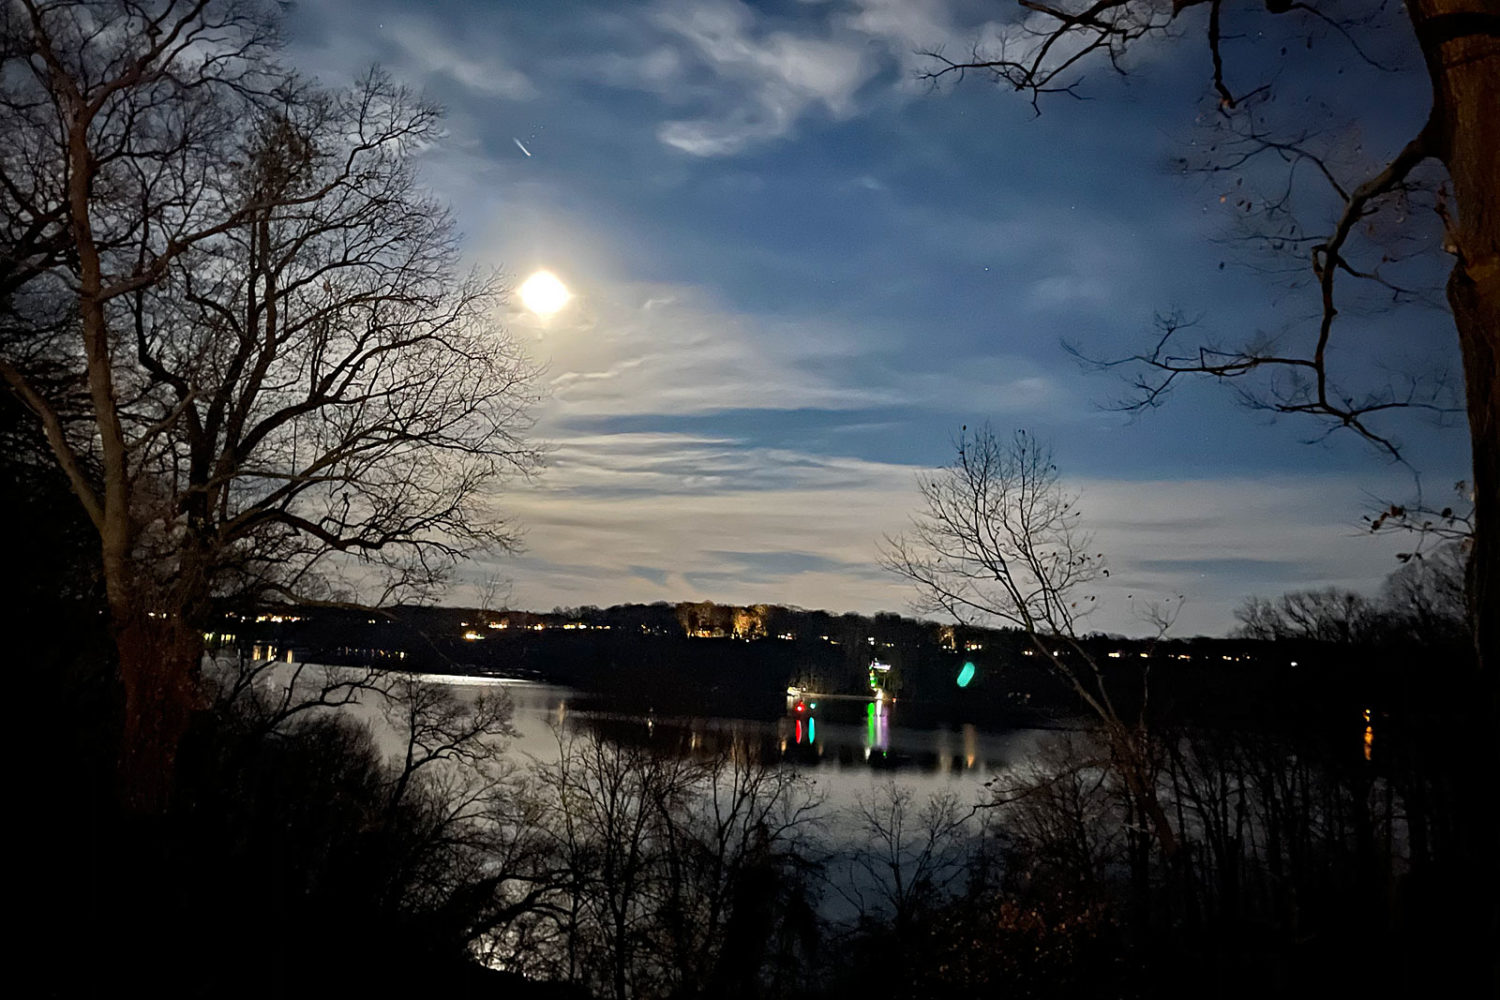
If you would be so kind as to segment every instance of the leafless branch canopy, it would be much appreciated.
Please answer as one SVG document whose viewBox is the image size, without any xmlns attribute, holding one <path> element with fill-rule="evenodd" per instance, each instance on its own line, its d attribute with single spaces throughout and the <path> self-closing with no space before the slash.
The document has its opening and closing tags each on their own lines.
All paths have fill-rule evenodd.
<svg viewBox="0 0 1500 1000">
<path fill-rule="evenodd" d="M 986 426 L 971 432 L 965 427 L 956 443 L 956 456 L 952 464 L 917 479 L 924 508 L 914 516 L 910 533 L 885 539 L 883 565 L 918 584 L 920 611 L 947 613 L 962 622 L 1004 624 L 1049 635 L 1072 636 L 1079 618 L 1088 611 L 1089 597 L 1079 592 L 1102 570 L 1099 555 L 1089 553 L 1089 538 L 1079 529 L 1075 498 L 1062 489 L 1050 449 L 1022 430 L 1005 441 Z"/>
<path fill-rule="evenodd" d="M 1338 377 L 1339 352 L 1333 349 L 1338 318 L 1359 296 L 1343 286 L 1352 280 L 1387 295 L 1390 303 L 1418 302 L 1442 307 L 1432 276 L 1413 276 L 1401 264 L 1430 252 L 1436 244 L 1420 227 L 1401 226 L 1418 207 L 1444 212 L 1444 195 L 1417 167 L 1440 152 L 1431 124 L 1424 126 L 1385 162 L 1372 170 L 1358 157 L 1342 163 L 1308 124 L 1289 129 L 1268 114 L 1276 77 L 1240 87 L 1233 80 L 1262 67 L 1235 66 L 1225 52 L 1231 38 L 1245 38 L 1247 20 L 1269 17 L 1298 20 L 1298 31 L 1332 37 L 1356 62 L 1380 72 L 1394 69 L 1362 39 L 1382 13 L 1276 0 L 1259 9 L 1233 7 L 1218 0 L 1084 0 L 1067 3 L 1018 2 L 1025 13 L 988 48 L 976 48 L 966 60 L 954 60 L 934 51 L 931 81 L 978 72 L 1027 95 L 1038 112 L 1043 93 L 1075 93 L 1087 59 L 1105 58 L 1117 72 L 1130 48 L 1182 31 L 1202 32 L 1212 63 L 1212 111 L 1200 117 L 1214 133 L 1203 163 L 1179 162 L 1185 171 L 1239 175 L 1223 198 L 1263 224 L 1247 237 L 1247 244 L 1290 263 L 1275 268 L 1291 279 L 1305 274 L 1316 291 L 1316 315 L 1309 329 L 1276 341 L 1262 336 L 1228 347 L 1181 337 L 1192 324 L 1179 315 L 1158 317 L 1159 337 L 1144 351 L 1116 358 L 1078 355 L 1093 366 L 1128 368 L 1130 389 L 1119 406 L 1133 410 L 1155 407 L 1183 375 L 1234 381 L 1245 403 L 1277 413 L 1305 414 L 1322 420 L 1327 432 L 1349 429 L 1395 460 L 1403 459 L 1401 444 L 1380 418 L 1394 411 L 1422 411 L 1444 420 L 1462 412 L 1462 401 L 1443 373 L 1407 372 L 1359 389 L 1344 353 L 1345 378 Z M 1300 224 L 1293 211 L 1294 194 L 1332 208 L 1325 223 Z M 1261 174 L 1280 166 L 1280 190 L 1252 193 L 1243 186 L 1246 173 Z M 1206 18 L 1185 16 L 1207 6 Z"/>
<path fill-rule="evenodd" d="M 1155 792 L 1145 718 L 1149 689 L 1143 691 L 1141 713 L 1131 722 L 1118 712 L 1102 667 L 1080 640 L 1078 626 L 1095 601 L 1087 585 L 1109 572 L 1078 523 L 1077 498 L 1063 490 L 1051 450 L 1021 430 L 1003 440 L 985 425 L 975 431 L 961 430 L 953 463 L 917 480 L 923 503 L 907 534 L 884 539 L 882 565 L 916 584 L 919 610 L 944 612 L 963 622 L 1010 625 L 1026 631 L 1033 649 L 1060 679 L 1067 683 L 1100 724 L 1112 766 L 1129 789 L 1134 802 L 1151 823 L 1159 846 L 1168 854 L 1175 850 L 1176 836 Z M 1170 605 L 1151 610 L 1152 622 L 1164 633 L 1176 614 Z"/>
<path fill-rule="evenodd" d="M 329 92 L 302 81 L 275 62 L 275 24 L 255 2 L 59 3 L 24 1 L 0 12 L 0 123 L 8 140 L 0 154 L 0 375 L 41 421 L 60 463 L 102 535 L 125 533 L 139 588 L 167 608 L 204 593 L 381 603 L 431 594 L 456 559 L 477 547 L 514 544 L 515 531 L 494 513 L 488 490 L 498 478 L 535 469 L 539 452 L 524 440 L 534 367 L 494 322 L 502 290 L 494 274 L 461 272 L 454 220 L 418 183 L 414 159 L 440 132 L 438 110 L 374 71 L 348 90 Z"/>
<path fill-rule="evenodd" d="M 986 425 L 972 432 L 965 426 L 956 442 L 956 456 L 952 464 L 917 479 L 923 503 L 908 533 L 884 539 L 882 565 L 916 584 L 918 612 L 940 612 L 966 623 L 1012 626 L 1026 631 L 1037 651 L 1101 720 L 1118 722 L 1102 673 L 1079 641 L 1079 624 L 1096 602 L 1087 585 L 1108 571 L 1079 522 L 1077 498 L 1064 490 L 1050 449 L 1022 430 L 1003 440 Z"/>
</svg>

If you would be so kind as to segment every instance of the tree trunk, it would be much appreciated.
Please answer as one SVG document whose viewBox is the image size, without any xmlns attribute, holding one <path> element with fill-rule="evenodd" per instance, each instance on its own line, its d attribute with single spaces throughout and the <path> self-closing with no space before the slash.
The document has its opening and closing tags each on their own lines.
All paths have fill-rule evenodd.
<svg viewBox="0 0 1500 1000">
<path fill-rule="evenodd" d="M 151 618 L 143 609 L 129 606 L 112 610 L 124 701 L 124 714 L 118 772 L 122 802 L 131 811 L 142 814 L 161 814 L 169 806 L 174 785 L 177 753 L 197 703 L 199 665 L 202 651 L 201 637 L 178 616 Z"/>
<path fill-rule="evenodd" d="M 1500 991 L 1500 957 L 1492 947 L 1500 932 L 1500 910 L 1494 892 L 1500 873 L 1493 842 L 1495 807 L 1486 791 L 1500 754 L 1488 733 L 1500 708 L 1500 561 L 1500 15 L 1493 0 L 1407 0 L 1433 86 L 1433 108 L 1429 126 L 1435 154 L 1447 167 L 1458 212 L 1447 233 L 1457 259 L 1447 289 L 1461 348 L 1472 451 L 1475 504 L 1475 533 L 1467 580 L 1477 663 L 1473 697 L 1458 691 L 1458 748 L 1447 781 L 1453 783 L 1454 856 L 1440 860 L 1444 883 L 1456 898 L 1451 908 L 1461 962 L 1472 957 L 1488 966 L 1481 975 L 1490 983 L 1491 996 Z"/>
<path fill-rule="evenodd" d="M 1470 560 L 1469 587 L 1479 673 L 1480 701 L 1492 714 L 1500 709 L 1500 591 L 1495 578 L 1500 569 L 1500 19 L 1491 0 L 1409 0 L 1408 6 L 1426 61 L 1434 92 L 1430 140 L 1449 173 L 1458 213 L 1448 232 L 1457 258 L 1447 288 L 1461 347 L 1472 449 L 1476 532 Z"/>
</svg>

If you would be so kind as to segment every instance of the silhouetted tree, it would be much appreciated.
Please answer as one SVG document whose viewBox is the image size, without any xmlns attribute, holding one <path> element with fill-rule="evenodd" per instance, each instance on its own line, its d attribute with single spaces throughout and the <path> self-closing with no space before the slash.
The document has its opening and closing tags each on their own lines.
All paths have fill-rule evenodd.
<svg viewBox="0 0 1500 1000">
<path fill-rule="evenodd" d="M 763 995 L 789 949 L 798 947 L 798 936 L 777 933 L 815 922 L 802 875 L 805 838 L 814 822 L 818 803 L 806 783 L 790 772 L 756 759 L 748 747 L 733 744 L 701 758 L 683 748 L 626 746 L 593 732 L 559 733 L 559 760 L 537 768 L 537 787 L 550 815 L 545 828 L 572 879 L 553 904 L 557 934 L 531 958 L 549 975 L 609 996 Z"/>
<path fill-rule="evenodd" d="M 908 534 L 885 539 L 882 564 L 916 584 L 920 610 L 944 612 L 963 624 L 1009 625 L 1023 630 L 1033 651 L 1062 679 L 1099 722 L 1110 750 L 1110 761 L 1129 788 L 1143 821 L 1166 856 L 1174 853 L 1177 837 L 1157 795 L 1150 741 L 1145 727 L 1146 701 L 1143 690 L 1134 719 L 1122 714 L 1101 667 L 1079 631 L 1094 599 L 1086 587 L 1105 569 L 1079 524 L 1078 499 L 1063 489 L 1050 449 L 1022 431 L 1003 441 L 987 426 L 975 431 L 963 430 L 956 443 L 957 454 L 952 464 L 917 479 L 923 502 Z M 1162 633 L 1171 622 L 1165 618 L 1159 623 Z"/>
<path fill-rule="evenodd" d="M 483 492 L 500 475 L 532 468 L 537 454 L 521 440 L 532 368 L 490 319 L 498 288 L 488 275 L 460 275 L 453 220 L 416 184 L 414 155 L 439 133 L 438 111 L 374 72 L 346 92 L 319 91 L 276 63 L 276 21 L 265 5 L 221 0 L 22 2 L 0 10 L 0 276 L 0 377 L 33 414 L 96 532 L 125 705 L 122 774 L 126 797 L 140 809 L 160 810 L 169 792 L 177 746 L 195 706 L 203 635 L 215 601 L 231 597 L 378 603 L 430 594 L 463 553 L 511 538 Z"/>
<path fill-rule="evenodd" d="M 1388 620 L 1388 627 L 1409 640 L 1436 648 L 1452 648 L 1467 644 L 1469 624 L 1472 619 L 1468 611 L 1465 584 L 1466 555 L 1462 543 L 1450 542 L 1424 552 L 1413 553 L 1402 567 L 1388 577 L 1382 586 L 1380 608 Z"/>
<path fill-rule="evenodd" d="M 1359 593 L 1334 588 L 1289 592 L 1274 600 L 1251 597 L 1234 613 L 1241 624 L 1235 630 L 1235 635 L 1258 640 L 1303 640 L 1341 644 L 1353 644 L 1367 642 L 1375 638 L 1379 627 L 1376 607 Z"/>
<path fill-rule="evenodd" d="M 1350 282 L 1369 284 L 1389 300 L 1410 300 L 1414 290 L 1391 272 L 1392 261 L 1407 251 L 1392 249 L 1391 233 L 1406 237 L 1437 214 L 1445 231 L 1442 244 L 1454 259 L 1446 290 L 1461 349 L 1473 462 L 1477 533 L 1470 578 L 1477 644 L 1492 712 L 1500 704 L 1500 434 L 1500 189 L 1494 181 L 1500 174 L 1500 19 L 1491 0 L 1409 0 L 1401 6 L 1269 1 L 1261 5 L 1236 5 L 1217 0 L 1072 0 L 1056 3 L 1021 1 L 1025 13 L 999 33 L 998 41 L 959 60 L 938 55 L 933 77 L 977 71 L 1038 101 L 1046 94 L 1075 92 L 1083 68 L 1105 61 L 1119 71 L 1131 50 L 1177 36 L 1207 47 L 1212 108 L 1200 117 L 1219 131 L 1207 170 L 1253 173 L 1263 162 L 1285 168 L 1264 196 L 1235 192 L 1245 211 L 1258 210 L 1268 224 L 1257 235 L 1265 249 L 1292 255 L 1309 267 L 1317 300 L 1317 316 L 1306 334 L 1289 343 L 1250 342 L 1243 347 L 1182 344 L 1188 325 L 1168 318 L 1157 341 L 1134 359 L 1141 367 L 1136 404 L 1151 405 L 1182 375 L 1201 374 L 1243 382 L 1246 376 L 1270 375 L 1269 385 L 1252 398 L 1273 411 L 1321 416 L 1333 428 L 1351 428 L 1390 455 L 1400 455 L 1398 442 L 1376 422 L 1392 409 L 1441 407 L 1440 398 L 1422 388 L 1416 373 L 1357 390 L 1339 377 L 1340 359 L 1360 356 L 1362 346 L 1340 355 L 1349 321 L 1334 322 L 1352 297 Z M 1383 32 L 1419 49 L 1432 92 L 1429 113 L 1414 135 L 1377 168 L 1344 167 L 1326 141 L 1327 129 L 1309 123 L 1300 101 L 1286 118 L 1277 104 L 1301 78 L 1287 71 L 1301 59 L 1311 60 L 1309 88 L 1338 88 L 1343 70 L 1323 45 L 1309 55 L 1315 36 L 1333 36 L 1352 60 L 1385 71 Z M 1322 199 L 1326 223 L 1306 228 L 1298 222 L 1295 202 L 1304 195 Z M 1442 166 L 1448 178 L 1441 186 L 1420 170 L 1430 160 Z"/>
</svg>

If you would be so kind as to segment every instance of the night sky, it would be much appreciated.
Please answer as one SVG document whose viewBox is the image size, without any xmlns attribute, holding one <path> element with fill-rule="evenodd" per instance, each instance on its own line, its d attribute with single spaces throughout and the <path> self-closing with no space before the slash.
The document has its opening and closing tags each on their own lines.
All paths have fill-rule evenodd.
<svg viewBox="0 0 1500 1000">
<path fill-rule="evenodd" d="M 1160 311 L 1197 315 L 1204 338 L 1305 337 L 1315 307 L 1298 260 L 1269 262 L 1236 236 L 1238 192 L 1274 188 L 1286 169 L 1184 176 L 1177 161 L 1205 154 L 1210 59 L 1196 16 L 1184 17 L 1180 35 L 1135 49 L 1123 77 L 1091 61 L 1077 93 L 1043 100 L 1039 117 L 1024 97 L 976 77 L 934 85 L 919 78 L 932 48 L 957 56 L 1020 31 L 1014 5 L 943 0 L 832 0 L 823 4 L 302 1 L 288 19 L 288 61 L 332 86 L 377 63 L 448 109 L 448 140 L 425 156 L 426 182 L 453 207 L 474 264 L 501 267 L 516 285 L 542 267 L 562 278 L 575 297 L 547 319 L 513 303 L 503 321 L 546 367 L 536 435 L 551 447 L 548 469 L 533 483 L 511 483 L 496 501 L 525 526 L 525 552 L 466 566 L 463 581 L 508 577 L 515 607 L 710 599 L 860 611 L 907 610 L 908 587 L 876 565 L 881 534 L 902 530 L 917 501 L 914 473 L 949 460 L 961 424 L 1028 429 L 1048 440 L 1112 571 L 1088 628 L 1139 633 L 1134 604 L 1184 594 L 1177 633 L 1224 633 L 1244 596 L 1334 585 L 1373 591 L 1410 539 L 1363 536 L 1358 521 L 1377 497 L 1408 499 L 1414 478 L 1348 433 L 1309 445 L 1322 426 L 1244 409 L 1229 386 L 1187 384 L 1159 409 L 1133 417 L 1106 408 L 1125 389 L 1118 374 L 1085 371 L 1062 344 L 1111 357 L 1143 348 Z M 1398 149 L 1426 113 L 1426 80 L 1401 31 L 1370 33 L 1364 62 L 1331 32 L 1290 29 L 1295 51 L 1229 10 L 1229 65 L 1247 78 L 1264 72 L 1356 180 Z M 1350 296 L 1339 326 L 1350 381 L 1387 380 L 1415 367 L 1457 370 L 1456 336 L 1444 311 Z M 1434 495 L 1468 475 L 1463 427 L 1405 416 L 1386 423 Z M 1415 220 L 1413 276 L 1436 286 L 1444 268 L 1435 224 Z M 1333 209 L 1309 199 L 1305 216 L 1318 222 Z"/>
</svg>

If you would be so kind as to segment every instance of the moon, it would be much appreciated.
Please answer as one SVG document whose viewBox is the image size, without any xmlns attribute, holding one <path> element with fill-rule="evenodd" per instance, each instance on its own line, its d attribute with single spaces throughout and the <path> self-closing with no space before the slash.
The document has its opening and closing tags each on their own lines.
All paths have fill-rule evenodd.
<svg viewBox="0 0 1500 1000">
<path fill-rule="evenodd" d="M 531 275 L 519 288 L 519 294 L 522 302 L 527 309 L 540 316 L 550 316 L 562 308 L 571 299 L 571 294 L 561 280 L 549 271 L 541 270 Z"/>
</svg>

